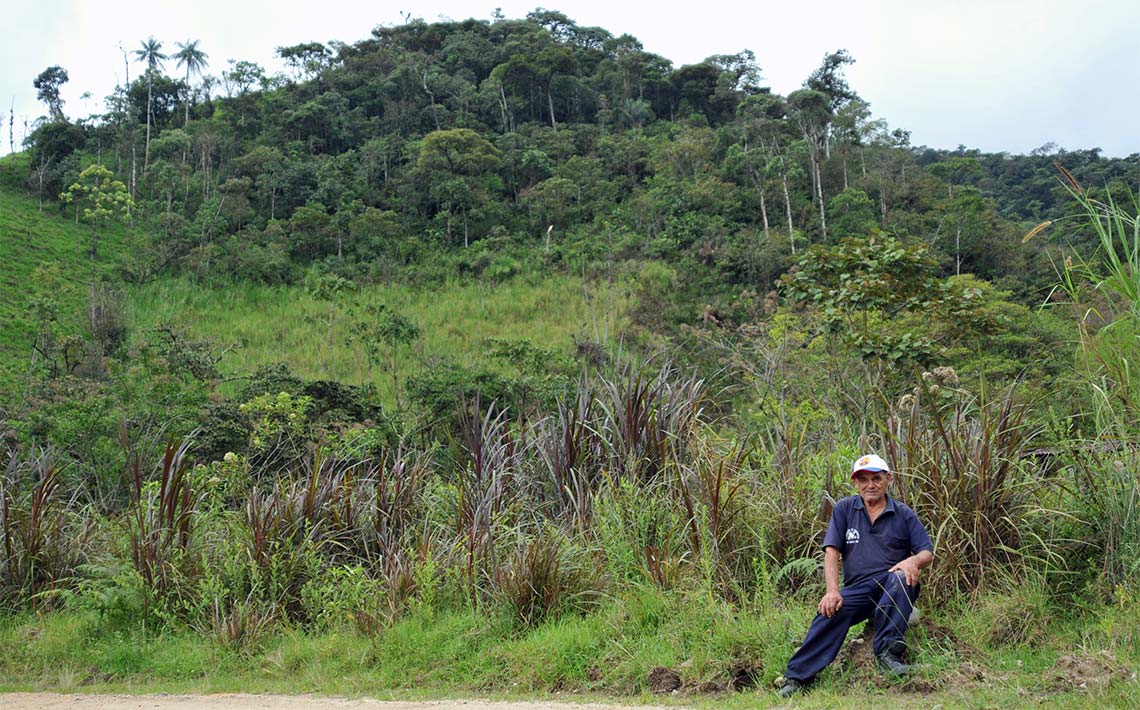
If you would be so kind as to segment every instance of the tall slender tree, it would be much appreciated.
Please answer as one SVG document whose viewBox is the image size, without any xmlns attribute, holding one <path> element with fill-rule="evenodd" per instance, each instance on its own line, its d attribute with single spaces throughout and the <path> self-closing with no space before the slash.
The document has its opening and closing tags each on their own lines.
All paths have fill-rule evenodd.
<svg viewBox="0 0 1140 710">
<path fill-rule="evenodd" d="M 822 162 L 825 157 L 827 138 L 833 116 L 829 107 L 829 94 L 811 89 L 801 89 L 790 94 L 787 99 L 788 111 L 789 116 L 796 121 L 805 142 L 809 148 L 809 152 L 813 183 L 813 194 L 818 204 L 822 239 L 827 240 L 827 230 L 825 204 L 822 182 Z"/>
<path fill-rule="evenodd" d="M 58 122 L 66 120 L 62 109 L 64 101 L 61 96 L 60 90 L 63 84 L 69 81 L 68 71 L 59 66 L 50 66 L 37 76 L 33 82 L 33 86 L 37 89 L 37 98 L 48 106 L 51 121 Z"/>
<path fill-rule="evenodd" d="M 187 40 L 186 43 L 175 42 L 180 50 L 172 56 L 177 60 L 177 66 L 186 68 L 185 80 L 187 94 L 185 103 L 184 126 L 188 123 L 188 114 L 191 95 L 190 80 L 193 75 L 200 75 L 202 71 L 208 64 L 208 55 L 198 48 L 199 40 Z"/>
<path fill-rule="evenodd" d="M 169 57 L 162 53 L 162 43 L 151 36 L 145 41 L 141 42 L 141 48 L 133 51 L 137 61 L 146 64 L 146 74 L 148 94 L 147 99 L 147 107 L 146 140 L 144 150 L 144 175 L 148 165 L 152 118 L 153 78 L 155 73 L 162 68 L 162 63 Z"/>
</svg>

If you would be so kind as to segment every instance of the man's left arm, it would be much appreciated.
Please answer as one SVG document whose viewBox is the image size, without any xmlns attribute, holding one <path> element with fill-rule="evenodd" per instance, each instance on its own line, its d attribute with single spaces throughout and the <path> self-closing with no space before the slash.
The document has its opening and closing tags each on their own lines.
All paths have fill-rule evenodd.
<svg viewBox="0 0 1140 710">
<path fill-rule="evenodd" d="M 914 586 L 919 583 L 921 570 L 933 563 L 933 545 L 924 527 L 913 512 L 907 509 L 909 513 L 908 525 L 911 541 L 911 549 L 918 551 L 893 566 L 887 571 L 892 572 L 898 571 L 903 572 L 907 586 Z"/>
<path fill-rule="evenodd" d="M 933 555 L 931 551 L 925 549 L 901 561 L 890 568 L 889 572 L 902 571 L 904 574 L 907 586 L 913 586 L 917 585 L 920 579 L 920 570 L 930 565 L 933 560 Z"/>
</svg>

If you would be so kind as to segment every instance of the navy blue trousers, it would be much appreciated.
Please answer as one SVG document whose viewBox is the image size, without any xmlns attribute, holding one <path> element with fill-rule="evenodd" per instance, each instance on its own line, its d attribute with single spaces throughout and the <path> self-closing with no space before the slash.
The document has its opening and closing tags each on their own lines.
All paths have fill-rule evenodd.
<svg viewBox="0 0 1140 710">
<path fill-rule="evenodd" d="M 909 618 L 920 587 L 907 585 L 902 573 L 884 573 L 860 582 L 858 585 L 844 587 L 840 591 L 843 601 L 841 608 L 830 618 L 817 613 L 802 644 L 788 662 L 785 677 L 808 683 L 836 657 L 850 627 L 871 618 L 874 627 L 873 648 L 876 656 L 896 642 L 903 642 Z"/>
</svg>

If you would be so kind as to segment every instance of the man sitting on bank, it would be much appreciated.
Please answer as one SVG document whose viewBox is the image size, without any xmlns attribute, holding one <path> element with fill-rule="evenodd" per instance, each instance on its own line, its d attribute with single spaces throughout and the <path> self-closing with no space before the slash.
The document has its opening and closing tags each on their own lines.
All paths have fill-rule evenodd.
<svg viewBox="0 0 1140 710">
<path fill-rule="evenodd" d="M 920 571 L 933 561 L 933 546 L 927 532 L 912 509 L 888 496 L 887 491 L 892 479 L 888 464 L 877 455 L 860 456 L 853 464 L 851 478 L 859 494 L 841 499 L 835 504 L 823 543 L 826 590 L 804 641 L 789 660 L 779 695 L 786 698 L 810 683 L 819 672 L 835 659 L 850 626 L 870 618 L 874 626 L 873 649 L 882 672 L 901 677 L 911 670 L 903 659 L 906 650 L 904 635 L 919 588 Z M 843 567 L 844 587 L 839 586 L 840 559 Z"/>
</svg>

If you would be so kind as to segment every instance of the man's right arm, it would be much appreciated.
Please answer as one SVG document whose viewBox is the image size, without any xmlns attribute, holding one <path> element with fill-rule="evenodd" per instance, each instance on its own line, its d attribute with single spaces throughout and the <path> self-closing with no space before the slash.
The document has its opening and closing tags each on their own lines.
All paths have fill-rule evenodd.
<svg viewBox="0 0 1140 710">
<path fill-rule="evenodd" d="M 842 607 L 843 602 L 839 585 L 841 554 L 837 548 L 832 546 L 825 547 L 824 568 L 826 591 L 819 604 L 819 613 L 824 616 L 831 617 Z"/>
</svg>

